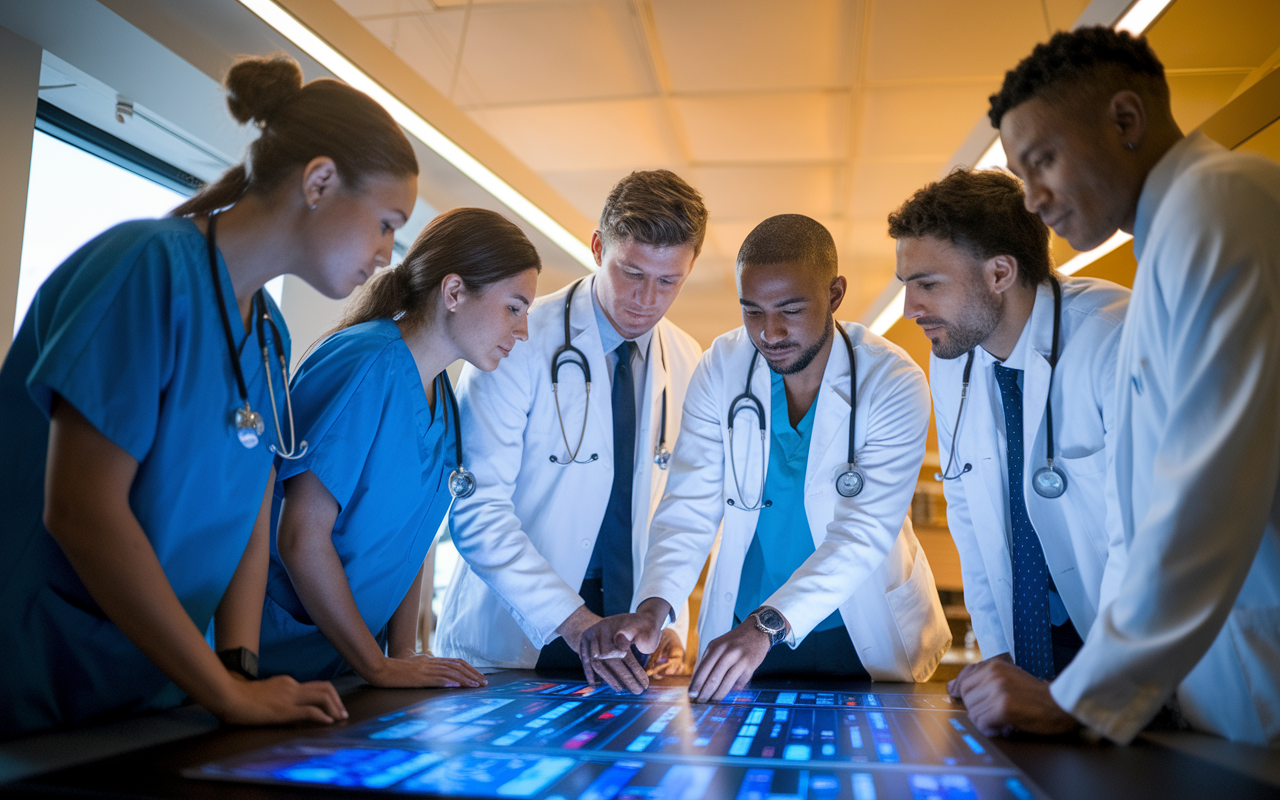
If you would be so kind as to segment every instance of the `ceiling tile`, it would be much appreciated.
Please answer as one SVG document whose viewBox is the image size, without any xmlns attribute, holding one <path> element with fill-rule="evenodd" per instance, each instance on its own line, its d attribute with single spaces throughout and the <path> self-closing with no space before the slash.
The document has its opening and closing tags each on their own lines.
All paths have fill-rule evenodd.
<svg viewBox="0 0 1280 800">
<path fill-rule="evenodd" d="M 796 213 L 814 216 L 830 215 L 834 212 L 835 190 L 835 168 L 823 166 L 745 166 L 741 167 L 707 167 L 695 169 L 693 175 L 695 185 L 703 193 L 710 212 L 719 219 L 737 219 L 757 223 L 770 216 L 782 213 Z"/>
<path fill-rule="evenodd" d="M 741 162 L 824 161 L 847 158 L 849 95 L 843 92 L 802 92 L 718 97 L 678 98 L 674 101 L 688 135 L 694 161 L 700 165 Z"/>
<path fill-rule="evenodd" d="M 1030 52 L 1035 43 L 1049 38 L 1040 2 L 1029 0 L 894 0 L 872 2 L 866 78 L 871 81 L 925 79 L 953 79 L 957 77 L 1000 76 Z"/>
<path fill-rule="evenodd" d="M 584 103 L 554 104 L 473 109 L 472 117 L 536 171 L 606 170 L 629 170 L 680 163 L 680 157 L 671 139 L 662 104 L 654 99 Z"/>
<path fill-rule="evenodd" d="M 622 0 L 601 0 L 594 2 L 559 4 L 520 4 L 473 7 L 464 47 L 463 64 L 487 104 L 530 103 L 585 99 L 652 95 L 656 90 L 641 34 L 627 3 Z M 461 16 L 456 10 L 450 16 Z"/>
<path fill-rule="evenodd" d="M 545 170 L 540 173 L 550 184 L 575 206 L 577 210 L 592 221 L 599 219 L 606 198 L 615 184 L 633 170 L 625 168 L 599 170 L 577 170 L 555 171 Z"/>
<path fill-rule="evenodd" d="M 853 24 L 844 16 L 854 4 L 831 0 L 705 0 L 654 0 L 652 7 L 659 43 L 675 92 L 699 92 L 833 87 L 840 82 L 841 44 Z"/>
<path fill-rule="evenodd" d="M 864 96 L 862 125 L 858 155 L 860 159 L 911 157 L 917 160 L 947 160 L 969 133 L 975 120 L 985 112 L 989 95 L 998 88 L 998 82 L 985 82 L 924 86 L 902 86 L 867 89 Z"/>
<path fill-rule="evenodd" d="M 898 207 L 915 191 L 937 178 L 938 173 L 945 165 L 945 161 L 911 163 L 859 163 L 855 170 L 852 209 L 852 216 L 859 221 L 871 220 L 887 227 L 887 215 Z"/>
<path fill-rule="evenodd" d="M 432 13 L 434 9 L 431 0 L 336 0 L 337 4 L 354 17 L 363 21 L 365 18 L 426 13 Z"/>
<path fill-rule="evenodd" d="M 1280 46 L 1280 4 L 1274 0 L 1237 0 L 1227 3 L 1216 0 L 1178 0 L 1161 16 L 1147 33 L 1149 43 L 1167 69 L 1230 67 L 1257 67 Z"/>
</svg>

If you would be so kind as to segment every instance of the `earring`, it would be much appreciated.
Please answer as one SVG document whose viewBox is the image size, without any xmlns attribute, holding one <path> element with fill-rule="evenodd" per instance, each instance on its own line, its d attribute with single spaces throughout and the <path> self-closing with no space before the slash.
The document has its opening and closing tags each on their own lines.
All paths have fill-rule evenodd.
<svg viewBox="0 0 1280 800">
<path fill-rule="evenodd" d="M 312 203 L 310 206 L 311 211 L 312 210 L 316 210 L 317 206 L 317 204 L 316 203 Z"/>
<path fill-rule="evenodd" d="M 1136 143 L 1134 142 L 1127 142 L 1126 144 L 1126 148 L 1132 151 L 1136 149 Z"/>
</svg>

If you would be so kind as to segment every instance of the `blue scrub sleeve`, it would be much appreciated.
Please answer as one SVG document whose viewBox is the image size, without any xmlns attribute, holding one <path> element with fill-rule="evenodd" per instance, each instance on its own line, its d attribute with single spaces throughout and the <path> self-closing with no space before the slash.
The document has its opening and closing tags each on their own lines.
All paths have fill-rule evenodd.
<svg viewBox="0 0 1280 800">
<path fill-rule="evenodd" d="M 301 438 L 308 442 L 308 449 L 302 458 L 290 460 L 277 459 L 277 481 L 281 482 L 307 471 L 314 473 L 344 510 L 355 491 L 380 425 L 402 391 L 389 371 L 392 342 L 372 355 L 367 349 L 330 341 L 322 344 L 303 364 L 291 385 L 295 418 Z"/>
<path fill-rule="evenodd" d="M 95 428 L 141 463 L 148 454 L 156 433 L 164 389 L 173 372 L 175 326 L 183 318 L 182 305 L 192 302 L 189 293 L 175 292 L 170 278 L 176 271 L 168 262 L 171 254 L 160 237 L 150 237 L 139 243 L 135 237 L 113 236 L 109 231 L 76 255 L 88 259 L 59 296 L 35 309 L 37 314 L 49 316 L 47 324 L 37 323 L 40 356 L 28 378 L 28 391 L 47 418 L 52 414 L 53 395 L 59 395 L 84 415 Z M 120 251 L 121 242 L 131 245 Z"/>
</svg>

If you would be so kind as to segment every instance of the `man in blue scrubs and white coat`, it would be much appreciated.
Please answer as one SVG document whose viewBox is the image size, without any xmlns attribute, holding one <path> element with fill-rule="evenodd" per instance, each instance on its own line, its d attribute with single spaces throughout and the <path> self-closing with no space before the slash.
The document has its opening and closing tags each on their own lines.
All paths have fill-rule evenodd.
<svg viewBox="0 0 1280 800">
<path fill-rule="evenodd" d="M 958 170 L 920 190 L 889 218 L 889 235 L 897 240 L 897 274 L 906 286 L 904 316 L 920 325 L 932 344 L 930 372 L 949 528 L 961 558 L 965 601 L 983 657 L 1010 660 L 1037 677 L 1050 680 L 1070 663 L 1124 567 L 1124 539 L 1107 523 L 1106 440 L 1115 426 L 1112 407 L 1117 345 L 1129 291 L 1100 279 L 1056 277 L 1052 271 L 1048 227 L 1025 207 L 1021 185 L 1005 172 Z M 1036 485 L 1036 476 L 1062 481 L 1064 492 L 1052 497 L 1056 486 Z M 1053 420 L 1052 454 L 1047 431 Z"/>
<path fill-rule="evenodd" d="M 901 349 L 855 323 L 836 323 L 833 316 L 844 297 L 846 278 L 838 275 L 834 240 L 822 225 L 807 217 L 788 213 L 765 220 L 746 239 L 738 255 L 738 286 L 745 326 L 719 337 L 700 363 L 691 384 L 665 496 L 654 519 L 636 613 L 612 618 L 585 634 L 584 656 L 601 665 L 621 655 L 632 641 L 642 650 L 652 646 L 661 626 L 690 595 L 723 520 L 723 536 L 707 580 L 699 622 L 700 655 L 689 690 L 695 701 L 717 701 L 758 675 L 831 675 L 901 681 L 926 681 L 951 642 L 927 560 L 906 517 L 923 459 L 930 401 L 923 373 Z M 851 367 L 856 365 L 856 397 L 851 397 Z"/>
<path fill-rule="evenodd" d="M 1236 740 L 1275 746 L 1280 739 L 1280 389 L 1280 165 L 1261 156 L 1231 153 L 1199 132 L 1184 137 L 1173 118 L 1163 67 L 1145 40 L 1099 27 L 1057 34 L 1009 73 L 990 110 L 1013 170 L 1025 181 L 1028 206 L 1080 251 L 1098 246 L 1119 229 L 1133 233 L 1138 269 L 1118 351 L 1116 429 L 1113 478 L 1128 560 L 1113 601 L 1105 606 L 1072 664 L 1048 686 L 997 663 L 970 676 L 960 690 L 972 719 L 988 731 L 1010 727 L 1051 734 L 1082 724 L 1114 741 L 1129 742 L 1171 697 L 1192 727 Z"/>
<path fill-rule="evenodd" d="M 673 172 L 635 172 L 613 187 L 591 245 L 600 271 L 534 303 L 528 317 L 529 337 L 491 374 L 465 367 L 459 385 L 462 424 L 478 487 L 474 495 L 454 502 L 450 531 L 462 557 L 446 596 L 434 652 L 482 667 L 577 669 L 580 633 L 606 614 L 628 612 L 648 544 L 649 521 L 667 483 L 666 454 L 676 441 L 686 388 L 701 351 L 695 340 L 664 318 L 693 266 L 704 238 L 707 213 L 699 194 Z M 647 686 L 647 676 L 633 656 L 614 664 L 620 672 L 611 684 L 638 692 Z M 653 661 L 667 659 L 662 668 L 678 668 L 683 657 L 682 635 L 668 630 Z"/>
</svg>

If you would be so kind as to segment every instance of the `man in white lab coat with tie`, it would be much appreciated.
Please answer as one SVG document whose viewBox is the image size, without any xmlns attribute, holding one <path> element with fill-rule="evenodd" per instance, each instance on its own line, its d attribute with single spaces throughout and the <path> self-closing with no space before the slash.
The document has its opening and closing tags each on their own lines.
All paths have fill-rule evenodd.
<svg viewBox="0 0 1280 800">
<path fill-rule="evenodd" d="M 1081 252 L 1100 245 L 1119 229 L 1133 234 L 1138 269 L 1119 345 L 1113 478 L 1128 562 L 1113 600 L 1104 607 L 1072 664 L 1049 685 L 999 664 L 969 675 L 959 688 L 970 714 L 984 729 L 1055 733 L 1081 724 L 1117 742 L 1129 742 L 1172 696 L 1194 728 L 1254 744 L 1280 744 L 1280 225 L 1280 166 L 1261 156 L 1231 153 L 1199 132 L 1184 136 L 1173 119 L 1163 67 L 1144 39 L 1098 27 L 1057 34 L 1009 73 L 991 108 L 1011 169 L 1025 181 L 1027 206 Z"/>
<path fill-rule="evenodd" d="M 612 189 L 591 242 L 599 271 L 535 302 L 529 313 L 529 335 L 493 373 L 464 368 L 458 390 L 465 449 L 478 483 L 474 495 L 454 501 L 450 531 L 462 557 L 446 595 L 434 648 L 437 655 L 463 658 L 473 665 L 506 668 L 581 669 L 577 652 L 581 632 L 604 615 L 629 611 L 647 545 L 650 519 L 665 488 L 668 457 L 677 437 L 685 391 L 701 351 L 694 339 L 664 318 L 692 268 L 703 241 L 708 213 L 698 192 L 669 170 L 632 172 Z M 683 656 L 683 635 L 675 627 L 664 630 L 649 667 L 680 668 Z M 632 655 L 611 664 L 610 685 L 638 692 L 648 685 L 645 671 Z"/>
<path fill-rule="evenodd" d="M 958 170 L 918 191 L 889 217 L 889 235 L 897 240 L 897 274 L 906 286 L 904 316 L 920 325 L 931 342 L 930 375 L 949 528 L 960 554 L 966 604 L 983 657 L 1009 661 L 1038 678 L 1050 680 L 1070 663 L 1124 568 L 1124 541 L 1106 521 L 1106 441 L 1114 426 L 1113 395 L 1117 343 L 1130 291 L 1107 281 L 1054 275 L 1046 224 L 1026 209 L 1021 184 L 1006 172 Z"/>
</svg>

